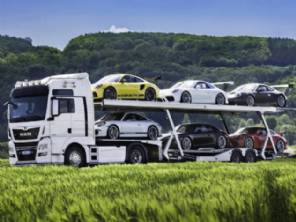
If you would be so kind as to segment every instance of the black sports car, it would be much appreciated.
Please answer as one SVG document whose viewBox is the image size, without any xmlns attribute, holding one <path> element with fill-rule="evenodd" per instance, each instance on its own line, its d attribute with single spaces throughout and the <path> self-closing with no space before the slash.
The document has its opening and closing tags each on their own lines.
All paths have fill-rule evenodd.
<svg viewBox="0 0 296 222">
<path fill-rule="evenodd" d="M 259 105 L 269 105 L 281 107 L 285 107 L 286 106 L 287 98 L 283 92 L 279 91 L 272 87 L 265 84 L 253 83 L 249 83 L 251 84 L 245 84 L 240 86 L 228 93 L 228 98 L 229 104 L 246 105 L 250 106 Z"/>
<path fill-rule="evenodd" d="M 177 131 L 180 142 L 183 149 L 186 150 L 202 148 L 224 148 L 228 146 L 229 142 L 229 138 L 227 134 L 225 132 L 221 131 L 215 127 L 207 124 L 202 124 L 194 123 L 192 124 L 185 124 L 178 126 L 177 127 Z M 173 140 L 172 147 L 170 148 L 177 148 L 177 145 L 175 140 Z"/>
</svg>

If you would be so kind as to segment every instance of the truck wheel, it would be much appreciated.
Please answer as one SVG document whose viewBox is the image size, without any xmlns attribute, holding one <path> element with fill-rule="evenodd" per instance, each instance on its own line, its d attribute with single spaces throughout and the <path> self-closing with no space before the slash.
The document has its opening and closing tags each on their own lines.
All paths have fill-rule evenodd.
<svg viewBox="0 0 296 222">
<path fill-rule="evenodd" d="M 104 92 L 104 99 L 117 99 L 117 95 L 116 91 L 113 87 L 109 87 L 105 89 Z"/>
<path fill-rule="evenodd" d="M 243 158 L 242 157 L 241 151 L 236 149 L 235 148 L 232 152 L 230 159 L 230 162 L 239 163 L 241 162 Z"/>
<path fill-rule="evenodd" d="M 65 155 L 65 164 L 77 167 L 81 167 L 86 165 L 86 159 L 85 154 L 82 148 L 78 146 L 72 146 L 68 148 Z"/>
<path fill-rule="evenodd" d="M 277 105 L 280 107 L 285 107 L 286 105 L 286 100 L 284 96 L 283 95 L 279 95 L 277 98 Z"/>
<path fill-rule="evenodd" d="M 252 149 L 248 149 L 245 154 L 245 162 L 250 163 L 256 162 L 256 155 L 254 150 Z"/>
<path fill-rule="evenodd" d="M 183 103 L 191 103 L 192 101 L 191 95 L 188 91 L 184 91 L 181 96 L 181 98 L 180 102 Z"/>
<path fill-rule="evenodd" d="M 157 127 L 153 125 L 148 128 L 147 137 L 151 140 L 156 140 L 157 138 L 159 133 Z"/>
<path fill-rule="evenodd" d="M 155 101 L 156 99 L 156 93 L 154 89 L 152 88 L 148 88 L 145 92 L 145 100 L 148 101 Z"/>
<path fill-rule="evenodd" d="M 113 139 L 114 140 L 118 139 L 120 134 L 119 129 L 117 126 L 113 125 L 109 126 L 109 127 L 107 131 L 107 136 L 109 139 Z"/>
<path fill-rule="evenodd" d="M 147 161 L 145 152 L 143 146 L 139 144 L 131 144 L 127 149 L 127 153 L 126 162 L 128 163 L 135 164 L 146 163 L 146 161 Z"/>
<path fill-rule="evenodd" d="M 215 102 L 216 104 L 220 105 L 224 105 L 226 100 L 223 94 L 219 93 L 216 97 Z"/>
</svg>

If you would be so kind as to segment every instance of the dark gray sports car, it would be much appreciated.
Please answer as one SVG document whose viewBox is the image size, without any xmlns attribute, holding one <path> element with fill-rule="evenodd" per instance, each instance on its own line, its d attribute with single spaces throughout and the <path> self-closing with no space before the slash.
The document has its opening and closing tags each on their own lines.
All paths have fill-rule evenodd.
<svg viewBox="0 0 296 222">
<path fill-rule="evenodd" d="M 281 107 L 285 107 L 287 102 L 287 98 L 285 94 L 283 92 L 279 91 L 272 87 L 265 84 L 253 83 L 249 83 L 251 84 L 245 84 L 240 86 L 228 93 L 228 98 L 229 104 L 246 105 L 250 106 L 259 105 L 268 105 Z"/>
<path fill-rule="evenodd" d="M 192 124 L 183 124 L 179 126 L 177 126 L 177 131 L 180 142 L 183 149 L 186 150 L 202 148 L 224 148 L 228 146 L 229 144 L 229 139 L 228 135 L 224 132 L 211 125 L 205 124 L 194 123 Z M 177 148 L 176 141 L 174 140 L 172 144 L 172 148 Z"/>
</svg>

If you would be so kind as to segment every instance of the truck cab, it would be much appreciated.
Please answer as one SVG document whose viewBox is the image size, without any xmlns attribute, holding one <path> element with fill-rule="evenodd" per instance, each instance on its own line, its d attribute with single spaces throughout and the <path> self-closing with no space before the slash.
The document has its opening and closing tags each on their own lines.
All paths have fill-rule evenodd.
<svg viewBox="0 0 296 222">
<path fill-rule="evenodd" d="M 15 165 L 33 163 L 64 163 L 67 150 L 74 146 L 80 148 L 87 163 L 89 160 L 89 146 L 95 145 L 94 124 L 94 108 L 90 84 L 87 73 L 81 73 L 79 74 L 69 74 L 52 76 L 36 81 L 27 81 L 17 82 L 14 89 L 11 92 L 8 104 L 8 126 L 9 148 L 9 159 L 11 164 Z"/>
</svg>

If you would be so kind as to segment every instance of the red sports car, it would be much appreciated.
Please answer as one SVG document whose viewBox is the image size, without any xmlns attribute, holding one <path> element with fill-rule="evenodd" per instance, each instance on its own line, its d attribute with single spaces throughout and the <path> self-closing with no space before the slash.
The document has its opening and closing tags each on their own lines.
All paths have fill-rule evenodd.
<svg viewBox="0 0 296 222">
<path fill-rule="evenodd" d="M 262 149 L 266 139 L 267 133 L 266 129 L 263 127 L 246 127 L 238 130 L 234 133 L 229 135 L 230 139 L 230 142 L 233 147 L 245 147 L 249 148 Z M 274 143 L 278 153 L 283 153 L 286 148 L 287 150 L 287 140 L 280 134 L 272 130 L 270 130 Z M 272 146 L 271 142 L 269 139 L 266 150 L 267 149 L 269 150 L 273 149 Z"/>
</svg>

